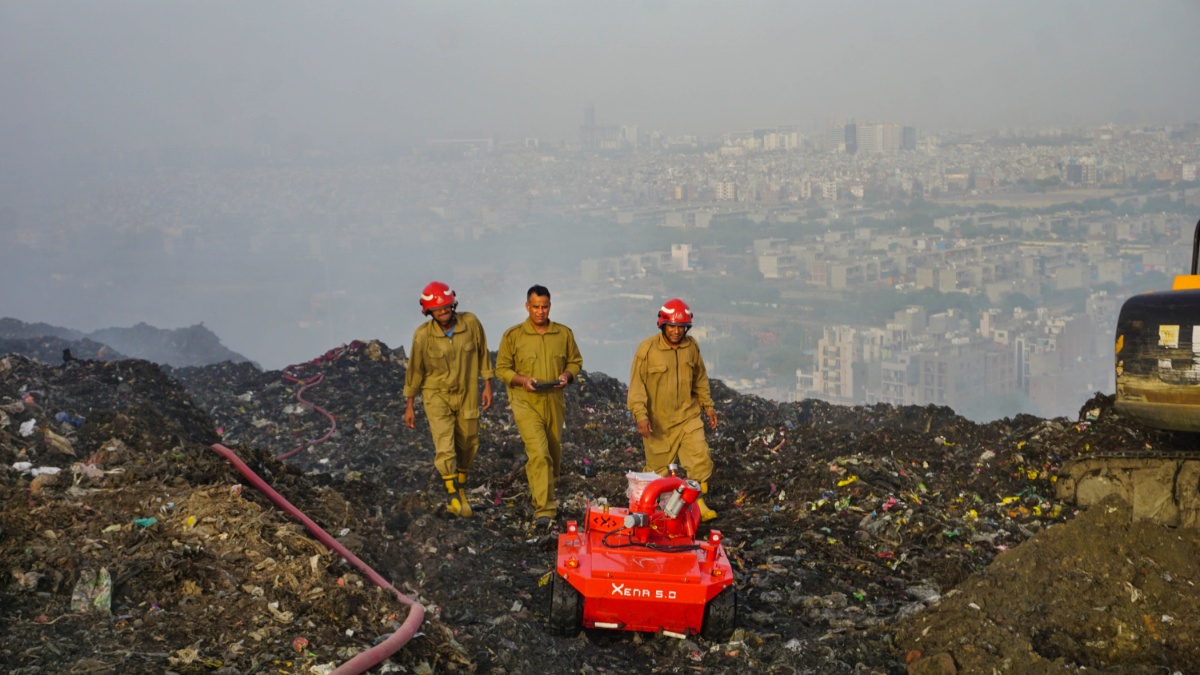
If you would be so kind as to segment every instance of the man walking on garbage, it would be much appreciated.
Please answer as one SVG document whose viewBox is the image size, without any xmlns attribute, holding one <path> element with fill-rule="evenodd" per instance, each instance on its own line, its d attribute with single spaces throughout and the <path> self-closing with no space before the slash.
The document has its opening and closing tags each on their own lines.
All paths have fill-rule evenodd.
<svg viewBox="0 0 1200 675">
<path fill-rule="evenodd" d="M 713 467 L 704 433 L 703 413 L 710 429 L 715 429 L 718 421 L 711 395 L 707 373 L 697 342 L 686 334 L 692 325 L 693 313 L 683 300 L 676 298 L 668 301 L 660 308 L 658 315 L 659 334 L 644 340 L 636 350 L 631 369 L 627 400 L 627 406 L 633 415 L 643 442 L 646 464 L 644 470 L 666 476 L 669 465 L 678 460 L 689 478 L 698 481 L 706 495 Z M 718 515 L 706 505 L 702 497 L 696 501 L 703 522 L 714 519 Z"/>
<path fill-rule="evenodd" d="M 403 393 L 407 400 L 403 421 L 409 429 L 415 428 L 414 397 L 420 394 L 433 438 L 435 453 L 434 464 L 448 493 L 447 513 L 465 517 L 473 515 L 464 488 L 479 445 L 478 418 L 492 403 L 492 378 L 494 374 L 483 327 L 472 313 L 457 311 L 456 293 L 442 282 L 433 281 L 423 289 L 420 300 L 423 314 L 432 318 L 414 331 Z M 482 396 L 479 390 L 480 377 L 483 382 Z"/>
<path fill-rule="evenodd" d="M 578 377 L 582 367 L 582 359 L 571 329 L 564 325 L 549 320 L 550 292 L 545 286 L 535 285 L 528 289 L 525 307 L 529 316 L 525 321 L 510 328 L 503 334 L 497 353 L 496 376 L 506 384 L 513 416 L 527 453 L 526 474 L 530 488 L 535 530 L 548 530 L 558 514 L 554 488 L 560 472 L 562 431 L 565 426 L 565 405 L 564 388 Z"/>
</svg>

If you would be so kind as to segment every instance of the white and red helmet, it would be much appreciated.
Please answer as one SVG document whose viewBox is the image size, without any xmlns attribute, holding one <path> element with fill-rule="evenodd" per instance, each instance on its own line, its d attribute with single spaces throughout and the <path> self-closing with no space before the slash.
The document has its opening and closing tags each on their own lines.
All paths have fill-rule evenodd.
<svg viewBox="0 0 1200 675">
<path fill-rule="evenodd" d="M 453 309 L 457 307 L 456 294 L 447 284 L 437 281 L 432 281 L 422 291 L 420 299 L 420 304 L 424 315 L 428 315 L 434 310 L 444 307 L 449 306 Z"/>
<path fill-rule="evenodd" d="M 666 325 L 677 325 L 689 328 L 692 326 L 693 314 L 688 305 L 682 300 L 678 298 L 674 298 L 663 304 L 658 313 L 658 327 L 661 328 Z"/>
</svg>

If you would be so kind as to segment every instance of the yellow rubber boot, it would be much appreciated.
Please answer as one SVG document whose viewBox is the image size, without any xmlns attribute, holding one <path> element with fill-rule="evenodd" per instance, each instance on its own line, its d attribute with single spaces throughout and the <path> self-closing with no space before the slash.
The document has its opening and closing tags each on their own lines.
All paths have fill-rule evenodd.
<svg viewBox="0 0 1200 675">
<path fill-rule="evenodd" d="M 466 517 L 471 515 L 471 511 L 457 485 L 454 475 L 442 476 L 448 495 L 448 502 L 446 506 L 446 510 L 449 514 Z"/>
<path fill-rule="evenodd" d="M 467 472 L 460 470 L 457 473 L 457 495 L 461 505 L 461 516 L 466 517 L 472 516 L 473 512 L 465 493 L 465 485 L 467 478 Z"/>
<path fill-rule="evenodd" d="M 701 518 L 701 522 L 707 522 L 717 518 L 718 514 L 707 506 L 702 496 L 696 500 L 696 504 L 699 510 Z M 707 482 L 701 482 L 701 488 L 702 494 L 707 494 L 708 490 L 708 486 Z"/>
</svg>

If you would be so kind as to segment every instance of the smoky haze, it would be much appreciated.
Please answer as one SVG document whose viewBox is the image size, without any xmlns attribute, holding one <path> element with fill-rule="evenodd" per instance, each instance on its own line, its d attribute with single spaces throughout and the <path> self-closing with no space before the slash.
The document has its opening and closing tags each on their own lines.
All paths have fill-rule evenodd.
<svg viewBox="0 0 1200 675">
<path fill-rule="evenodd" d="M 0 123 L 5 183 L 10 186 L 36 167 L 44 181 L 82 155 L 175 146 L 229 146 L 260 141 L 263 134 L 305 139 L 320 147 L 377 147 L 443 137 L 477 136 L 574 138 L 584 105 L 594 102 L 605 118 L 665 131 L 716 134 L 754 126 L 851 117 L 892 118 L 924 128 L 973 128 L 1169 120 L 1200 105 L 1200 68 L 1189 56 L 1200 21 L 1200 5 L 1187 0 L 1141 3 L 1080 1 L 1055 3 L 871 2 L 628 3 L 588 2 L 419 3 L 363 2 L 349 6 L 320 2 L 8 2 L 0 6 L 0 85 L 6 110 Z"/>
<path fill-rule="evenodd" d="M 406 345 L 420 317 L 416 294 L 431 279 L 447 280 L 484 321 L 494 346 L 503 328 L 523 319 L 523 290 L 539 282 L 555 291 L 553 318 L 583 328 L 625 324 L 619 339 L 585 348 L 585 367 L 625 379 L 632 337 L 651 332 L 660 297 L 629 298 L 629 315 L 602 317 L 607 291 L 575 292 L 583 258 L 636 251 L 588 218 L 563 216 L 594 184 L 547 190 L 550 175 L 569 181 L 576 170 L 564 153 L 579 141 L 585 108 L 593 105 L 598 123 L 704 138 L 770 125 L 797 125 L 813 133 L 848 118 L 887 120 L 930 130 L 1184 122 L 1200 107 L 1200 63 L 1193 56 L 1200 6 L 1191 0 L 1134 3 L 1119 1 L 897 2 L 493 2 L 16 2 L 0 3 L 0 263 L 1 315 L 86 330 L 144 322 L 169 329 L 204 322 L 232 349 L 271 369 L 302 361 L 349 340 L 379 338 L 393 346 Z M 431 138 L 537 142 L 553 158 L 447 167 L 424 153 Z M 720 301 L 697 285 L 691 300 L 701 317 Z M 523 209 L 529 215 L 514 228 L 491 215 Z M 637 177 L 612 174 L 614 185 Z"/>
</svg>

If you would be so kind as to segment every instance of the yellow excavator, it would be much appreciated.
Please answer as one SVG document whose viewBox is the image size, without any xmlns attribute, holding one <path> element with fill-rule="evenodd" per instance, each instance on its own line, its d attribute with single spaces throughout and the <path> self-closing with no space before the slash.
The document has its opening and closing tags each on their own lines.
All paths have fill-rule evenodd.
<svg viewBox="0 0 1200 675">
<path fill-rule="evenodd" d="M 1119 314 L 1115 338 L 1116 393 L 1113 408 L 1122 419 L 1153 429 L 1193 433 L 1200 432 L 1200 249 L 1200 221 L 1195 230 L 1190 274 L 1175 276 L 1171 290 L 1146 292 L 1126 299 Z M 1101 448 L 1097 454 L 1067 461 L 1059 471 L 1056 490 L 1059 499 L 1088 507 L 1112 493 L 1120 493 L 1133 508 L 1134 518 L 1148 518 L 1171 526 L 1200 527 L 1200 444 L 1183 441 L 1197 451 L 1144 453 L 1107 454 Z"/>
</svg>

